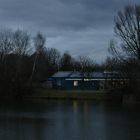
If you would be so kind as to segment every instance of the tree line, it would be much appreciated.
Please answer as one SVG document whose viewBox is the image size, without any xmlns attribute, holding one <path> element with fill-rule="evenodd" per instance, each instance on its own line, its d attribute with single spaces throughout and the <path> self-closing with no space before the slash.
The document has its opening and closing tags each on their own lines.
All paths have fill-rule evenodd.
<svg viewBox="0 0 140 140">
<path fill-rule="evenodd" d="M 38 32 L 35 36 L 36 37 L 31 37 L 28 32 L 22 30 L 18 30 L 14 31 L 13 31 L 9 29 L 5 30 L 1 30 L 0 33 L 0 94 L 2 95 L 6 94 L 10 95 L 14 95 L 16 96 L 30 91 L 35 86 L 39 85 L 39 83 L 46 81 L 49 76 L 60 70 L 63 71 L 78 71 L 87 72 L 87 73 L 93 70 L 95 65 L 95 64 L 92 59 L 86 56 L 80 56 L 76 59 L 71 56 L 69 52 L 65 52 L 65 53 L 61 55 L 61 53 L 55 48 L 47 48 L 46 45 L 46 38 L 42 33 Z"/>
<path fill-rule="evenodd" d="M 58 71 L 80 71 L 88 76 L 91 71 L 101 71 L 105 70 L 112 71 L 119 71 L 120 77 L 124 79 L 124 82 L 128 82 L 125 79 L 129 79 L 129 83 L 125 89 L 128 90 L 125 92 L 137 94 L 140 92 L 140 29 L 140 5 L 130 6 L 130 5 L 125 7 L 117 13 L 114 19 L 114 30 L 116 38 L 110 41 L 109 50 L 111 56 L 108 56 L 106 60 L 102 64 L 98 64 L 92 59 L 87 56 L 80 56 L 76 58 L 72 57 L 70 53 L 66 52 L 62 54 L 55 48 L 47 48 L 46 43 L 47 45 L 46 38 L 43 34 L 39 32 L 33 38 L 27 31 L 19 30 L 13 31 L 9 29 L 0 31 L 0 94 L 3 95 L 3 94 L 20 95 L 21 93 L 31 89 L 35 86 L 44 81 L 53 74 Z"/>
</svg>

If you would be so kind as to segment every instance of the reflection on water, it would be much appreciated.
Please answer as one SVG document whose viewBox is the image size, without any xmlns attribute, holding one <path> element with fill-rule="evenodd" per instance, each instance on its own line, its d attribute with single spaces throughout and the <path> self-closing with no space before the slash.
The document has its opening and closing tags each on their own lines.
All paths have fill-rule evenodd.
<svg viewBox="0 0 140 140">
<path fill-rule="evenodd" d="M 100 103 L 93 101 L 71 101 L 45 100 L 41 101 L 12 103 L 0 103 L 0 140 L 136 140 L 140 139 L 140 112 L 138 107 L 131 108 L 117 104 L 105 103 Z"/>
</svg>

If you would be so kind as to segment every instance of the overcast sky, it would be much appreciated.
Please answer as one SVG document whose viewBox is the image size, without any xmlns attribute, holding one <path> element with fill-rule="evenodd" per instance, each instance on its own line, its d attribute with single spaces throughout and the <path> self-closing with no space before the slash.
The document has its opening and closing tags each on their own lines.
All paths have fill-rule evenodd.
<svg viewBox="0 0 140 140">
<path fill-rule="evenodd" d="M 46 45 L 48 47 L 54 47 L 63 53 L 65 51 L 69 51 L 73 56 L 84 55 L 88 55 L 94 58 L 98 62 L 102 62 L 105 58 L 107 54 L 108 56 L 107 50 L 110 39 L 113 38 L 114 33 L 113 32 L 113 18 L 117 11 L 126 5 L 131 4 L 140 4 L 140 0 L 0 0 L 0 28 L 24 29 L 30 32 L 33 36 L 36 32 L 41 31 L 45 35 L 47 40 Z"/>
</svg>

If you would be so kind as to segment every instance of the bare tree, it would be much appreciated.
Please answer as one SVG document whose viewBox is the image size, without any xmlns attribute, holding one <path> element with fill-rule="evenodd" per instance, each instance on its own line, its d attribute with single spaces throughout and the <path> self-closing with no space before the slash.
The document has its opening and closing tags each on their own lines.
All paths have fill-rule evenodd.
<svg viewBox="0 0 140 140">
<path fill-rule="evenodd" d="M 30 50 L 30 38 L 27 32 L 26 31 L 18 30 L 13 34 L 13 46 L 14 48 L 13 53 L 23 56 L 23 55 L 27 55 L 29 50 Z"/>
<path fill-rule="evenodd" d="M 74 65 L 73 67 L 74 62 L 73 64 L 74 60 L 73 58 L 68 51 L 66 51 L 62 56 L 60 62 L 61 60 L 60 64 L 61 62 L 60 66 L 61 64 L 61 69 L 65 71 L 73 71 L 74 69 Z"/>
<path fill-rule="evenodd" d="M 6 80 L 7 82 L 7 86 L 9 82 L 7 80 L 8 78 L 7 79 L 8 75 L 7 77 L 8 73 L 8 66 L 7 61 L 8 63 L 7 57 L 8 53 L 9 55 L 12 50 L 13 50 L 12 45 L 13 41 L 12 43 L 12 31 L 8 29 L 6 30 L 1 30 L 0 33 L 0 78 L 1 76 L 0 81 L 0 90 L 3 90 L 5 88 Z"/>
<path fill-rule="evenodd" d="M 116 17 L 115 18 L 115 25 L 114 29 L 116 34 L 120 40 L 119 39 L 120 43 L 116 48 L 116 45 L 111 42 L 111 47 L 114 52 L 119 54 L 120 55 L 118 52 L 120 52 L 122 56 L 123 57 L 128 58 L 132 58 L 132 57 L 136 59 L 140 59 L 140 6 L 138 5 L 134 5 L 136 6 L 126 6 L 123 10 L 119 11 Z"/>
<path fill-rule="evenodd" d="M 37 61 L 39 57 L 39 55 L 43 54 L 44 52 L 45 44 L 46 40 L 44 36 L 39 32 L 38 32 L 34 39 L 35 54 L 35 58 L 33 63 L 32 72 L 30 78 L 30 84 L 32 87 L 32 82 L 36 67 Z"/>
<path fill-rule="evenodd" d="M 28 69 L 25 65 L 24 67 L 24 57 L 27 56 L 29 50 L 31 46 L 30 43 L 30 38 L 27 32 L 22 30 L 18 30 L 14 32 L 13 33 L 13 49 L 12 54 L 16 54 L 15 55 L 17 59 L 14 61 L 16 61 L 15 64 L 16 65 L 15 68 L 15 81 L 17 86 L 18 84 L 20 89 L 21 88 L 25 82 L 23 82 L 25 78 L 24 78 L 23 74 L 24 76 L 24 72 L 27 68 Z"/>
<path fill-rule="evenodd" d="M 118 42 L 112 41 L 111 41 L 109 50 L 118 61 L 121 62 L 121 72 L 129 77 L 130 83 L 130 87 L 132 87 L 131 83 L 132 84 L 136 87 L 132 89 L 137 92 L 136 88 L 137 89 L 138 88 L 140 76 L 140 35 L 140 6 L 138 5 L 134 5 L 136 6 L 127 6 L 122 10 L 118 12 L 117 16 L 115 16 L 115 25 L 114 30 L 119 40 Z M 137 72 L 136 70 L 137 68 Z M 140 91 L 140 88 L 139 89 Z"/>
<path fill-rule="evenodd" d="M 46 39 L 44 35 L 43 37 L 43 34 L 39 32 L 38 32 L 34 39 L 34 44 L 36 52 L 39 53 L 43 51 L 44 51 Z"/>
<path fill-rule="evenodd" d="M 21 30 L 13 31 L 9 29 L 5 30 L 1 30 L 0 35 L 0 78 L 0 89 L 4 89 L 3 88 L 7 91 L 8 90 L 12 92 L 12 90 L 17 90 L 26 85 L 28 77 L 28 75 L 26 72 L 30 69 L 24 65 L 26 65 L 25 59 L 26 61 L 28 57 L 27 54 L 28 51 L 27 51 L 30 47 L 30 40 L 29 35 L 25 32 Z"/>
<path fill-rule="evenodd" d="M 58 50 L 54 48 L 46 48 L 45 53 L 45 55 L 49 65 L 54 66 L 56 70 L 58 70 L 60 66 L 59 67 L 60 63 L 60 54 Z"/>
<path fill-rule="evenodd" d="M 85 76 L 90 77 L 90 75 L 94 70 L 95 63 L 94 62 L 90 57 L 84 56 L 79 56 L 78 60 L 80 64 L 81 69 L 81 73 Z"/>
<path fill-rule="evenodd" d="M 5 56 L 13 51 L 13 43 L 12 36 L 13 34 L 11 30 L 1 30 L 0 33 L 0 53 L 1 63 L 3 61 Z"/>
</svg>

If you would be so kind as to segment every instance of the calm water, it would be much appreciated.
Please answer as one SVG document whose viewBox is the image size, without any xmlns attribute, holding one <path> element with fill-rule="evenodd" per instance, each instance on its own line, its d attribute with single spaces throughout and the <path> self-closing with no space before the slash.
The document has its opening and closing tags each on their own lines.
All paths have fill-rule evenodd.
<svg viewBox="0 0 140 140">
<path fill-rule="evenodd" d="M 12 103 L 0 103 L 0 140 L 140 140 L 140 111 L 139 107 L 131 106 L 124 106 L 119 104 L 105 103 L 101 103 L 93 101 L 60 101 L 54 100 L 52 101 L 45 100 L 41 101 Z"/>
</svg>

